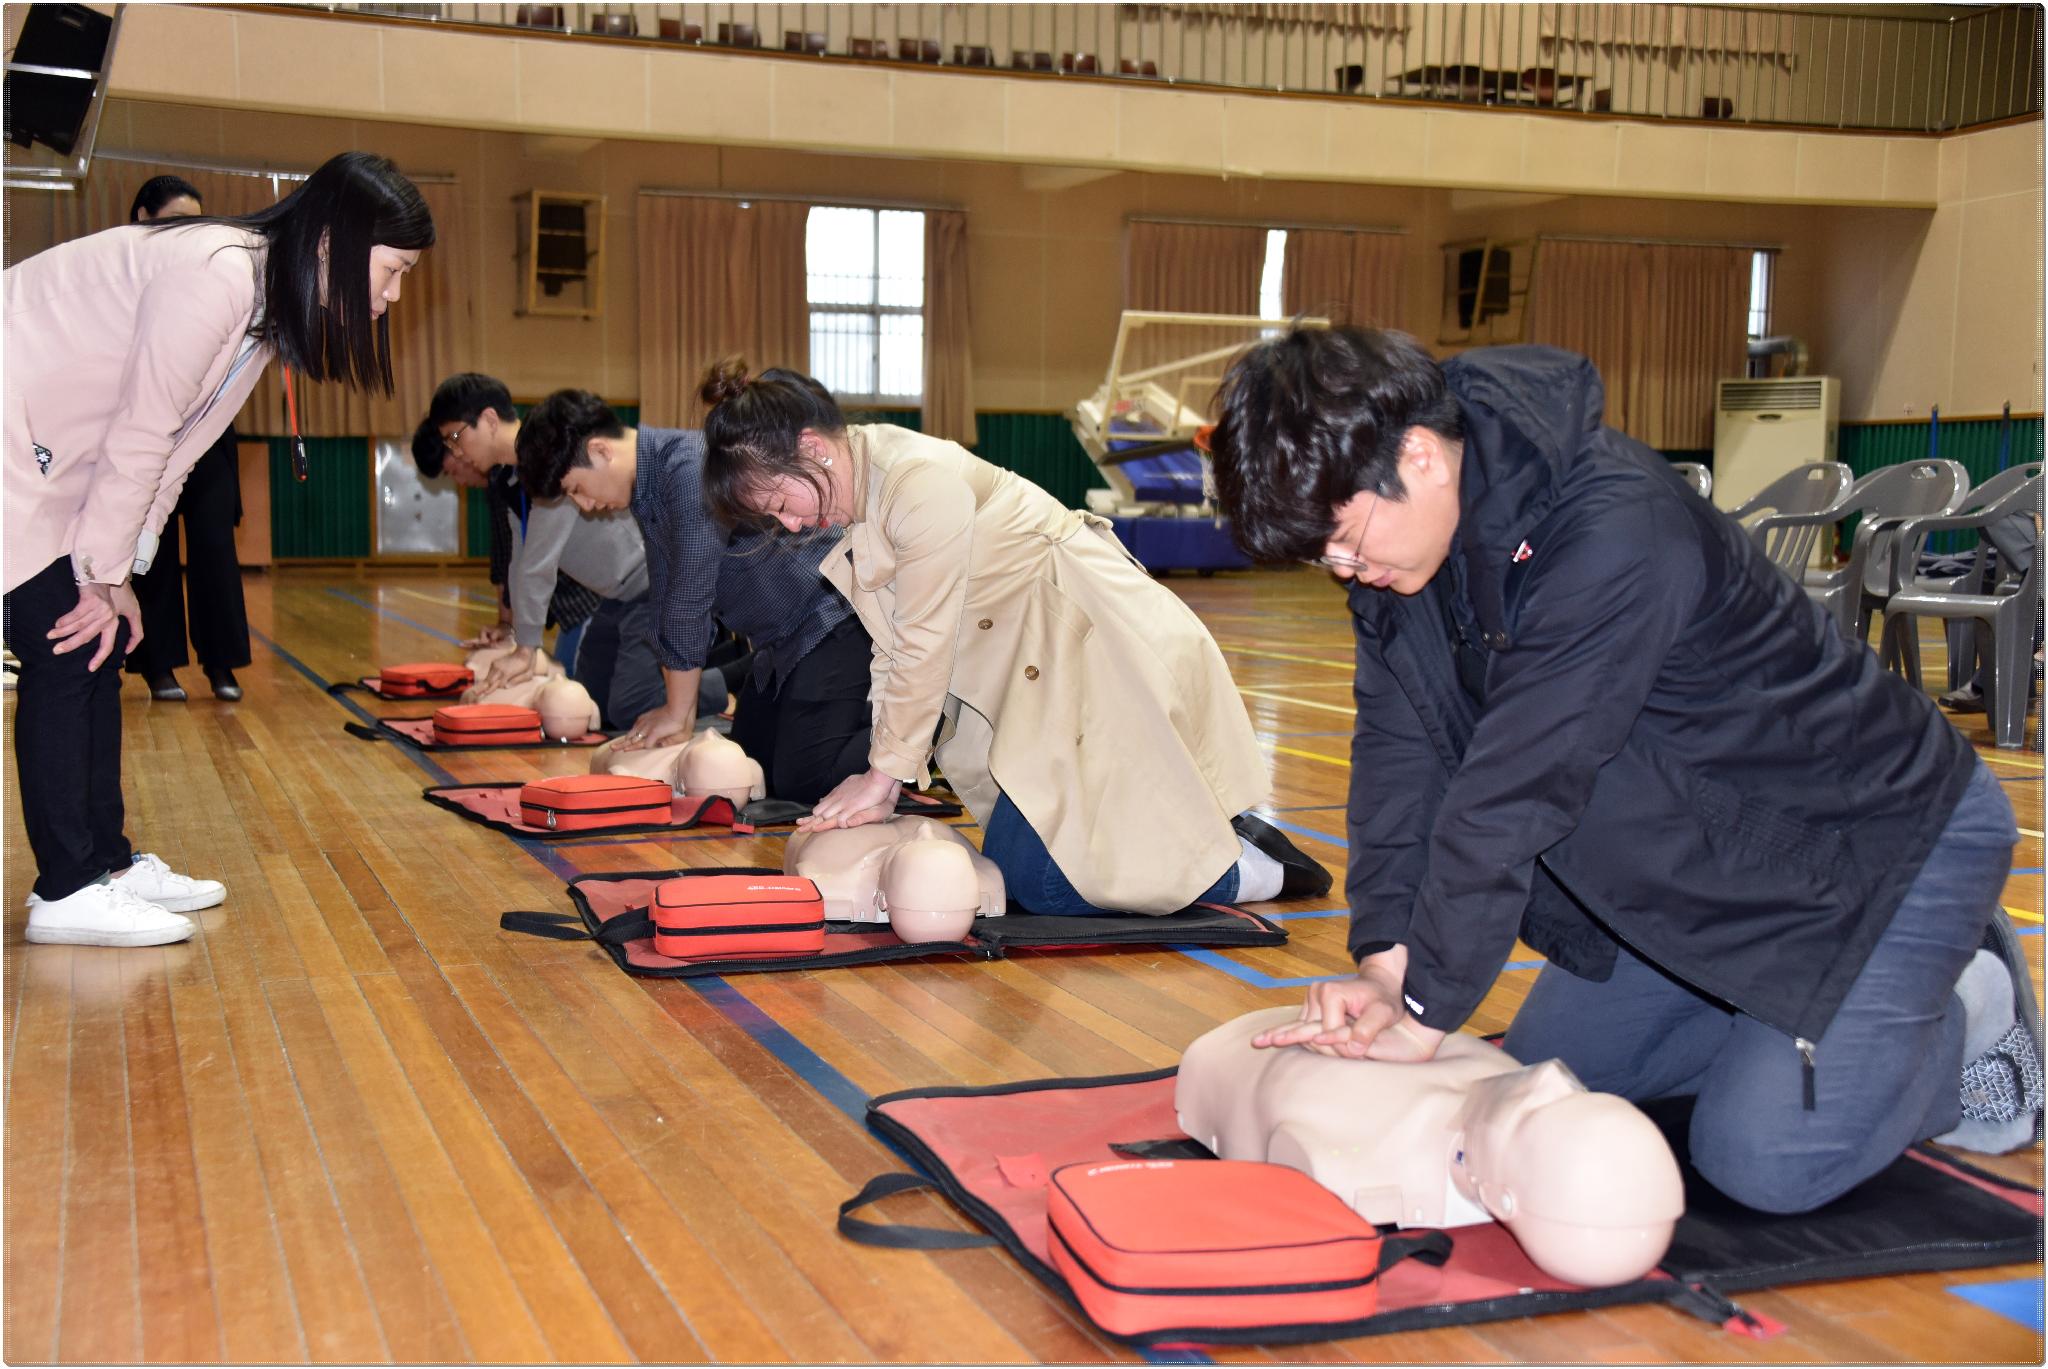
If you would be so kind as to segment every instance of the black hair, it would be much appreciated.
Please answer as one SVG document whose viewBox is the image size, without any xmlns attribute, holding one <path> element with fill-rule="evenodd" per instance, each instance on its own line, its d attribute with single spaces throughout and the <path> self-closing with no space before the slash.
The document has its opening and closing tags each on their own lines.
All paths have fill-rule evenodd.
<svg viewBox="0 0 2048 1369">
<path fill-rule="evenodd" d="M 518 418 L 509 391 L 502 381 L 481 373 L 465 372 L 448 377 L 438 385 L 430 402 L 428 420 L 437 426 L 450 422 L 474 424 L 485 410 L 495 411 L 502 420 L 511 421 Z"/>
<path fill-rule="evenodd" d="M 329 159 L 289 195 L 261 211 L 228 219 L 212 216 L 148 221 L 153 230 L 215 221 L 234 224 L 262 235 L 267 247 L 262 268 L 261 315 L 252 333 L 273 345 L 283 363 L 310 379 L 392 392 L 387 317 L 373 317 L 367 288 L 372 247 L 425 251 L 436 241 L 431 214 L 417 188 L 387 158 L 364 152 L 346 152 Z M 329 283 L 325 304 L 321 299 L 323 280 Z"/>
<path fill-rule="evenodd" d="M 563 478 L 570 469 L 590 466 L 587 444 L 592 437 L 623 438 L 626 429 L 612 409 L 593 393 L 575 388 L 554 392 L 528 412 L 520 428 L 515 445 L 519 478 L 529 497 L 550 500 L 561 495 Z"/>
<path fill-rule="evenodd" d="M 203 194 L 188 181 L 176 175 L 165 174 L 151 178 L 139 188 L 131 204 L 129 222 L 152 220 L 171 201 L 181 197 L 189 197 L 203 209 Z"/>
<path fill-rule="evenodd" d="M 706 448 L 704 472 L 705 505 L 725 525 L 774 526 L 774 521 L 755 511 L 747 501 L 772 480 L 784 476 L 803 480 L 816 492 L 820 511 L 829 503 L 829 490 L 822 470 L 799 457 L 799 439 L 806 429 L 834 438 L 845 431 L 845 419 L 834 397 L 812 377 L 786 368 L 772 368 L 751 377 L 744 360 L 733 356 L 714 365 L 705 376 L 699 394 L 710 408 L 703 425 Z"/>
<path fill-rule="evenodd" d="M 440 478 L 445 468 L 447 449 L 438 424 L 430 416 L 422 420 L 416 429 L 411 442 L 412 457 L 422 476 L 430 480 Z"/>
<path fill-rule="evenodd" d="M 1320 557 L 1335 529 L 1335 509 L 1364 490 L 1398 502 L 1407 494 L 1398 467 L 1403 440 L 1409 429 L 1420 426 L 1450 440 L 1463 440 L 1463 417 L 1438 365 L 1413 337 L 1395 331 L 1350 327 L 1325 329 L 1297 327 L 1249 347 L 1228 369 L 1217 395 L 1218 422 L 1209 441 L 1218 500 L 1237 546 L 1256 561 L 1271 563 Z"/>
</svg>

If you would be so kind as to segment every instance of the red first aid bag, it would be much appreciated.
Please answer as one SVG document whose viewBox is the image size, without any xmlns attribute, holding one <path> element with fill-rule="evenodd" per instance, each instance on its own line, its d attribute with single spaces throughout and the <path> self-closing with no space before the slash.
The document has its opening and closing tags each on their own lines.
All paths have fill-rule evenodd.
<svg viewBox="0 0 2048 1369">
<path fill-rule="evenodd" d="M 435 742 L 446 745 L 539 744 L 543 741 L 539 712 L 535 709 L 502 704 L 461 704 L 442 707 L 434 712 L 433 723 Z"/>
<path fill-rule="evenodd" d="M 722 874 L 668 879 L 656 886 L 650 910 L 654 950 L 661 955 L 692 960 L 726 957 L 796 956 L 823 952 L 825 936 L 824 904 L 820 892 L 809 878 L 788 875 Z"/>
<path fill-rule="evenodd" d="M 520 791 L 520 820 L 527 825 L 558 831 L 584 831 L 645 824 L 668 824 L 672 815 L 673 788 L 664 781 L 609 774 L 585 774 L 556 777 L 525 784 Z"/>
<path fill-rule="evenodd" d="M 379 685 L 382 693 L 393 696 L 422 697 L 451 694 L 466 688 L 474 682 L 473 672 L 464 665 L 440 663 L 408 663 L 383 667 L 379 673 Z"/>
<path fill-rule="evenodd" d="M 1421 1249 L 1415 1242 L 1382 1238 L 1377 1229 L 1308 1175 L 1283 1166 L 1245 1160 L 1131 1160 L 1066 1165 L 1051 1173 L 1047 1190 L 1051 1261 L 1091 1319 L 1114 1335 L 1152 1338 L 1162 1331 L 1185 1332 L 1197 1342 L 1203 1329 L 1338 1324 L 1369 1317 L 1378 1309 L 1378 1275 L 1390 1264 Z"/>
</svg>

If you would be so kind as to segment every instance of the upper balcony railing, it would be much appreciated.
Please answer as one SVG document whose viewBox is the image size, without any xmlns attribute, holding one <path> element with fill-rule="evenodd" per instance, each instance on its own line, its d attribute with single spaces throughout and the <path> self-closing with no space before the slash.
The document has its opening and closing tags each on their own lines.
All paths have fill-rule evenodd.
<svg viewBox="0 0 2048 1369">
<path fill-rule="evenodd" d="M 1770 9 L 1727 5 L 1595 3 L 1589 4 L 630 4 L 367 3 L 314 6 L 442 23 L 692 44 L 732 51 L 773 50 L 828 61 L 878 61 L 1266 92 L 1287 92 L 1755 125 L 1939 132 L 2042 111 L 2041 6 L 1954 6 L 1953 16 L 1895 15 L 1876 5 Z"/>
</svg>

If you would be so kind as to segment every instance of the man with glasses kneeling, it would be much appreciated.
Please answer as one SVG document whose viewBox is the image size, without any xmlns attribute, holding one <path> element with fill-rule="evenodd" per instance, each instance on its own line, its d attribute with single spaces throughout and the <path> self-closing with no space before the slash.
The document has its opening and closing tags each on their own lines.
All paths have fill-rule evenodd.
<svg viewBox="0 0 2048 1369">
<path fill-rule="evenodd" d="M 1693 494 L 1658 453 L 1601 424 L 1604 390 L 1585 358 L 1539 346 L 1473 350 L 1439 365 L 1408 337 L 1375 329 L 1294 330 L 1250 348 L 1226 375 L 1212 446 L 1219 500 L 1241 548 L 1261 561 L 1315 558 L 1347 582 L 1357 648 L 1347 887 L 1356 977 L 1313 986 L 1298 1023 L 1257 1041 L 1355 1058 L 1424 1059 L 1482 1003 L 1520 936 L 1547 958 L 1503 1044 L 1521 1061 L 1563 1060 L 1588 1088 L 1632 1099 L 1695 1095 L 1689 1154 L 1700 1173 L 1738 1201 L 1773 1212 L 1805 1212 L 1842 1194 L 1926 1137 L 1998 1152 L 2033 1141 L 2041 1102 L 2039 1030 L 2025 961 L 1998 905 L 2017 829 L 2002 789 L 1932 703 L 1843 637 L 1727 516 Z"/>
</svg>

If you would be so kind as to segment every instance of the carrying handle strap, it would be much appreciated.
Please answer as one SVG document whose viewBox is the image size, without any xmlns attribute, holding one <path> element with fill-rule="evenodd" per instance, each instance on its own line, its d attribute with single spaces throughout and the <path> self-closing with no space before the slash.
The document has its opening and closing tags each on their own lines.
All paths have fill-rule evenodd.
<svg viewBox="0 0 2048 1369">
<path fill-rule="evenodd" d="M 364 724 L 351 722 L 344 724 L 344 730 L 351 735 L 368 740 L 384 740 L 384 735 L 378 728 Z"/>
<path fill-rule="evenodd" d="M 980 1233 L 871 1222 L 850 1215 L 854 1210 L 884 1198 L 905 1192 L 934 1188 L 934 1183 L 920 1175 L 902 1172 L 885 1172 L 870 1180 L 861 1191 L 841 1204 L 839 1209 L 838 1230 L 843 1237 L 865 1245 L 897 1249 L 920 1250 L 962 1249 L 994 1246 L 1000 1244 L 994 1238 Z"/>
<path fill-rule="evenodd" d="M 592 939 L 580 920 L 572 915 L 559 913 L 509 911 L 500 916 L 500 926 L 502 930 L 522 933 L 556 940 L 573 940 Z"/>
<path fill-rule="evenodd" d="M 1443 1231 L 1426 1231 L 1415 1235 L 1386 1237 L 1382 1238 L 1378 1272 L 1382 1273 L 1405 1259 L 1413 1258 L 1432 1267 L 1442 1267 L 1453 1253 L 1454 1243 L 1452 1237 Z"/>
</svg>

